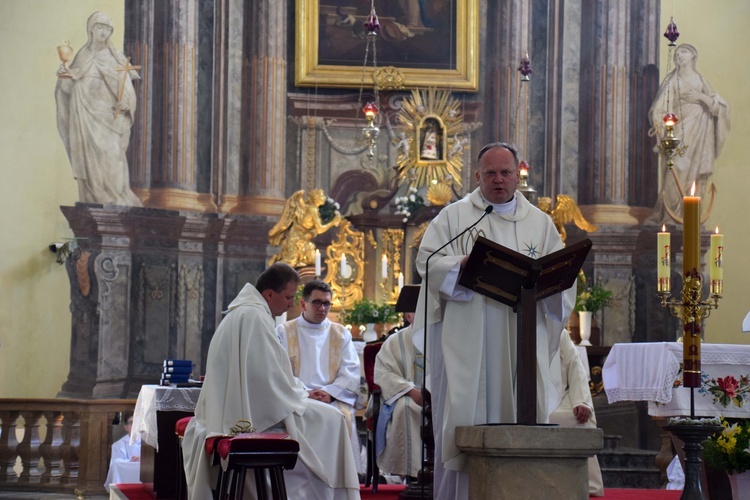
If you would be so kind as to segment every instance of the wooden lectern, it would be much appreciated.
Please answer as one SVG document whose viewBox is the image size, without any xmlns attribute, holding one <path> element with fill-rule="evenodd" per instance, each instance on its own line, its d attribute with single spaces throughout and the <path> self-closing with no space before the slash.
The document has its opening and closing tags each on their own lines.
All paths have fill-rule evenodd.
<svg viewBox="0 0 750 500">
<path fill-rule="evenodd" d="M 459 279 L 459 284 L 478 293 L 512 307 L 517 316 L 517 371 L 516 375 L 517 423 L 524 425 L 536 425 L 536 353 L 537 349 L 536 334 L 536 307 L 538 301 L 572 287 L 593 244 L 589 238 L 538 259 L 531 258 L 480 236 L 474 244 L 472 251 Z"/>
</svg>

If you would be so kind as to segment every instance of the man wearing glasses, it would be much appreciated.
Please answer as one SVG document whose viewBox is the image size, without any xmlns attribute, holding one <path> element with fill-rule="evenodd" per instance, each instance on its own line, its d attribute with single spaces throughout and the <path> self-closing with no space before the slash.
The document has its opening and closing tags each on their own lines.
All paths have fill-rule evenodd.
<svg viewBox="0 0 750 500">
<path fill-rule="evenodd" d="M 289 354 L 293 373 L 307 389 L 311 398 L 333 405 L 344 415 L 351 430 L 352 449 L 359 474 L 365 472 L 360 457 L 360 445 L 356 429 L 355 407 L 361 407 L 363 403 L 360 391 L 360 364 L 358 355 L 349 332 L 343 325 L 329 321 L 328 316 L 331 307 L 332 291 L 327 283 L 320 281 L 311 281 L 304 285 L 301 302 L 302 314 L 297 318 L 281 324 L 277 327 L 277 334 L 282 344 Z"/>
</svg>

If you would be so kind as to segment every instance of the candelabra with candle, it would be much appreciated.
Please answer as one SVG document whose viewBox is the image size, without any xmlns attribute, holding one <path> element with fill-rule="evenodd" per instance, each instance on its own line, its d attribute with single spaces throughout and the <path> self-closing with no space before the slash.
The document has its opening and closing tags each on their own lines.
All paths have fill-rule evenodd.
<svg viewBox="0 0 750 500">
<path fill-rule="evenodd" d="M 723 292 L 723 236 L 717 232 L 711 235 L 711 248 L 709 266 L 710 279 L 709 300 L 701 300 L 703 291 L 700 261 L 700 197 L 695 196 L 695 182 L 690 195 L 683 197 L 683 283 L 680 300 L 670 299 L 670 258 L 671 248 L 670 235 L 663 226 L 657 237 L 658 279 L 657 291 L 663 307 L 667 307 L 674 316 L 681 318 L 683 326 L 683 386 L 690 389 L 690 422 L 685 423 L 679 419 L 672 419 L 666 429 L 684 442 L 685 460 L 685 481 L 681 500 L 704 500 L 701 483 L 701 443 L 712 434 L 722 430 L 722 426 L 695 424 L 695 387 L 701 388 L 701 325 L 703 320 L 710 315 L 711 310 L 717 308 Z"/>
<path fill-rule="evenodd" d="M 657 237 L 658 279 L 657 292 L 663 307 L 668 307 L 673 316 L 681 318 L 683 326 L 683 386 L 691 388 L 691 418 L 694 418 L 694 388 L 701 386 L 701 325 L 703 320 L 710 315 L 711 310 L 717 308 L 723 293 L 723 235 L 719 234 L 717 226 L 716 233 L 711 235 L 711 247 L 709 267 L 710 279 L 709 300 L 702 300 L 703 291 L 700 258 L 700 197 L 695 195 L 695 182 L 690 195 L 683 198 L 683 283 L 680 300 L 671 299 L 670 266 L 670 255 L 671 251 L 670 234 L 663 225 Z"/>
</svg>

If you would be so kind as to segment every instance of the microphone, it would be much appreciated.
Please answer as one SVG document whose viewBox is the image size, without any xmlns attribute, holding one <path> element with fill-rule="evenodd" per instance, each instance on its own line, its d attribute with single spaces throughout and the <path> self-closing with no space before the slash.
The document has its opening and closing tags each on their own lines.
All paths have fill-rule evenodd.
<svg viewBox="0 0 750 500">
<path fill-rule="evenodd" d="M 476 226 L 490 213 L 495 209 L 492 205 L 488 205 L 478 220 L 466 228 L 430 254 L 427 259 L 425 265 L 425 294 L 429 293 L 429 263 L 432 257 Z M 427 295 L 425 295 L 424 308 L 424 321 L 423 325 L 424 331 L 424 346 L 423 355 L 426 356 L 427 322 L 427 315 L 428 311 L 427 302 Z"/>
<path fill-rule="evenodd" d="M 425 288 L 424 313 L 423 322 L 423 354 L 425 361 L 425 365 L 424 370 L 426 375 L 427 359 L 427 337 L 428 305 L 429 283 L 429 263 L 432 257 L 479 224 L 483 219 L 495 209 L 492 205 L 488 205 L 480 217 L 474 223 L 463 230 L 429 255 L 425 264 L 425 278 L 424 282 Z M 422 424 L 423 430 L 426 426 L 426 376 L 423 378 L 421 393 L 423 402 L 422 405 Z M 422 466 L 421 475 L 424 476 L 425 448 L 423 444 L 422 449 Z"/>
</svg>

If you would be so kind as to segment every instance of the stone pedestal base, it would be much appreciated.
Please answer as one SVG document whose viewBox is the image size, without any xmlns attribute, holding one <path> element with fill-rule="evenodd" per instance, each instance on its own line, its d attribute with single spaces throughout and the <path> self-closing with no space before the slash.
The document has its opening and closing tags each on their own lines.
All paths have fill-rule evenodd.
<svg viewBox="0 0 750 500">
<path fill-rule="evenodd" d="M 457 447 L 468 455 L 469 491 L 468 497 L 474 500 L 523 499 L 548 499 L 552 498 L 589 499 L 587 459 L 600 451 L 603 444 L 603 433 L 601 429 L 566 428 L 554 426 L 486 425 L 485 426 L 457 427 L 456 440 Z"/>
</svg>

